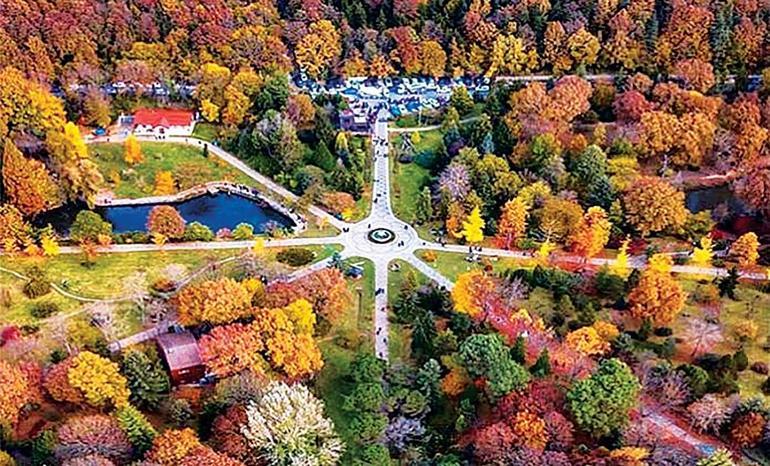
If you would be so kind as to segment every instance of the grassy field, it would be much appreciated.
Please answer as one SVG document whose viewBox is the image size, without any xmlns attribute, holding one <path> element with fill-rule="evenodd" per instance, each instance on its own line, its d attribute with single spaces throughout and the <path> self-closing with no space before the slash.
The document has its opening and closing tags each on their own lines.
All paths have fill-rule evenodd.
<svg viewBox="0 0 770 466">
<path fill-rule="evenodd" d="M 89 149 L 105 180 L 105 187 L 113 191 L 117 198 L 138 198 L 153 195 L 155 177 L 158 172 L 170 171 L 180 191 L 205 182 L 223 180 L 251 184 L 250 178 L 216 157 L 203 157 L 201 149 L 184 144 L 142 142 L 141 147 L 144 161 L 130 167 L 124 160 L 123 144 L 110 143 L 89 144 Z"/>
<path fill-rule="evenodd" d="M 66 290 L 84 297 L 100 299 L 118 297 L 126 294 L 125 279 L 137 273 L 144 273 L 147 277 L 147 285 L 164 276 L 167 266 L 174 265 L 185 273 L 191 273 L 210 262 L 241 254 L 240 249 L 239 250 L 175 251 L 109 254 L 104 254 L 98 257 L 94 265 L 87 267 L 82 265 L 83 257 L 79 254 L 68 254 L 45 260 L 38 258 L 16 258 L 0 257 L 0 266 L 24 274 L 33 266 L 37 266 L 44 270 L 51 283 L 62 286 L 66 279 Z M 11 292 L 13 304 L 7 309 L 0 311 L 0 323 L 28 324 L 36 321 L 29 312 L 35 305 L 42 302 L 54 302 L 65 312 L 76 310 L 80 306 L 81 302 L 63 296 L 53 291 L 42 297 L 30 299 L 22 293 L 23 281 L 7 273 L 0 271 L 0 286 L 8 288 Z M 329 257 L 334 251 L 342 250 L 339 245 L 305 247 L 316 252 L 315 262 Z M 267 248 L 268 259 L 273 260 L 278 248 Z"/>
<path fill-rule="evenodd" d="M 193 271 L 209 262 L 238 254 L 238 251 L 194 251 L 105 254 L 98 257 L 95 264 L 89 267 L 82 266 L 83 257 L 79 254 L 68 254 L 45 260 L 37 258 L 0 258 L 0 266 L 24 274 L 31 267 L 36 265 L 45 271 L 47 277 L 53 284 L 62 285 L 66 279 L 66 290 L 81 296 L 100 299 L 122 296 L 126 293 L 124 286 L 125 278 L 137 273 L 146 273 L 148 284 L 164 275 L 164 269 L 170 265 L 177 265 L 187 272 Z M 12 306 L 0 314 L 0 322 L 21 324 L 32 323 L 35 319 L 28 313 L 35 303 L 53 301 L 60 305 L 63 311 L 78 309 L 80 302 L 64 297 L 53 291 L 45 296 L 32 300 L 22 294 L 23 281 L 0 271 L 0 284 L 10 287 L 14 298 Z"/>
<path fill-rule="evenodd" d="M 403 164 L 390 157 L 391 171 L 391 200 L 393 209 L 396 216 L 401 219 L 408 222 L 413 222 L 415 217 L 417 202 L 420 193 L 424 187 L 429 185 L 432 180 L 429 171 L 415 163 Z"/>
</svg>

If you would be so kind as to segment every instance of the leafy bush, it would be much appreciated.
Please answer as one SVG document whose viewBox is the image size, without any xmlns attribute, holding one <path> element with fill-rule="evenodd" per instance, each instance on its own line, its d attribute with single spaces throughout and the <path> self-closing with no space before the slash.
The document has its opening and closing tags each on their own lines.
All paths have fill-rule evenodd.
<svg viewBox="0 0 770 466">
<path fill-rule="evenodd" d="M 285 249 L 279 252 L 276 256 L 276 258 L 279 262 L 287 264 L 295 267 L 305 265 L 311 262 L 314 258 L 315 254 L 312 250 L 304 248 L 294 248 L 290 249 Z"/>
<path fill-rule="evenodd" d="M 45 275 L 45 271 L 36 266 L 27 271 L 29 279 L 25 284 L 23 290 L 24 294 L 31 299 L 34 299 L 48 294 L 51 290 L 51 286 L 50 282 Z"/>
<path fill-rule="evenodd" d="M 126 232 L 115 235 L 113 239 L 115 243 L 120 244 L 141 244 L 150 242 L 150 236 L 146 232 L 142 231 L 129 231 L 131 232 Z"/>
<path fill-rule="evenodd" d="M 208 226 L 204 225 L 199 222 L 191 222 L 186 228 L 183 237 L 184 241 L 204 241 L 206 242 L 214 240 L 214 234 Z"/>
<path fill-rule="evenodd" d="M 44 319 L 61 311 L 59 305 L 53 302 L 41 302 L 39 303 L 35 303 L 31 309 L 30 314 L 34 317 L 40 319 Z"/>
<path fill-rule="evenodd" d="M 254 239 L 254 227 L 247 223 L 239 223 L 233 231 L 232 234 L 233 239 L 238 241 L 249 240 Z"/>
</svg>

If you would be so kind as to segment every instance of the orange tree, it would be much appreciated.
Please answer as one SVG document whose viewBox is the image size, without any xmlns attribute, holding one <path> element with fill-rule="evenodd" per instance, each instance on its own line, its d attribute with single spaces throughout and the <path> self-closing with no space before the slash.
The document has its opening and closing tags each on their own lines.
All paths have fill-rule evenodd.
<svg viewBox="0 0 770 466">
<path fill-rule="evenodd" d="M 0 390 L 0 427 L 9 428 L 17 422 L 19 413 L 23 406 L 32 400 L 30 387 L 27 379 L 22 371 L 16 366 L 1 360 L 0 361 Z"/>
<path fill-rule="evenodd" d="M 179 239 L 184 235 L 185 227 L 185 221 L 179 213 L 174 207 L 166 205 L 160 205 L 153 208 L 150 212 L 147 222 L 147 228 L 150 233 L 159 234 L 171 239 Z"/>
</svg>

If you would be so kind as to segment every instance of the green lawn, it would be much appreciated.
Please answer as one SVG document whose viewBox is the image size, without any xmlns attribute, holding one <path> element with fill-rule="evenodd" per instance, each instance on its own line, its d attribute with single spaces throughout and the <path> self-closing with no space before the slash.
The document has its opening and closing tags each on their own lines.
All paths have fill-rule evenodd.
<svg viewBox="0 0 770 466">
<path fill-rule="evenodd" d="M 217 138 L 219 129 L 217 125 L 210 123 L 200 122 L 195 125 L 193 136 L 206 141 L 212 141 Z"/>
<path fill-rule="evenodd" d="M 420 193 L 424 187 L 429 185 L 432 180 L 429 171 L 415 163 L 403 164 L 395 160 L 395 156 L 390 158 L 391 170 L 391 201 L 394 212 L 397 217 L 407 222 L 413 222 L 415 218 L 417 202 Z"/>
<path fill-rule="evenodd" d="M 112 143 L 89 144 L 89 149 L 105 180 L 105 187 L 113 191 L 117 198 L 139 198 L 153 195 L 155 178 L 156 174 L 161 171 L 170 171 L 179 189 L 184 190 L 205 182 L 225 180 L 247 184 L 252 184 L 250 178 L 215 156 L 203 157 L 201 149 L 185 144 L 142 142 L 141 147 L 144 161 L 130 167 L 123 159 L 124 148 L 122 144 Z"/>
<path fill-rule="evenodd" d="M 319 343 L 323 355 L 324 367 L 315 379 L 314 388 L 316 392 L 325 402 L 327 413 L 334 423 L 343 440 L 349 445 L 354 434 L 349 430 L 354 414 L 343 409 L 344 399 L 353 387 L 347 376 L 350 364 L 355 357 L 357 350 L 373 352 L 373 345 L 371 336 L 374 295 L 374 274 L 373 264 L 368 259 L 356 257 L 345 260 L 346 264 L 361 264 L 364 269 L 364 276 L 358 280 L 348 279 L 348 286 L 353 298 L 350 308 L 339 324 L 331 329 L 329 333 Z M 359 346 L 348 344 L 351 331 L 360 335 Z M 361 292 L 363 313 L 359 312 L 359 288 Z"/>
</svg>

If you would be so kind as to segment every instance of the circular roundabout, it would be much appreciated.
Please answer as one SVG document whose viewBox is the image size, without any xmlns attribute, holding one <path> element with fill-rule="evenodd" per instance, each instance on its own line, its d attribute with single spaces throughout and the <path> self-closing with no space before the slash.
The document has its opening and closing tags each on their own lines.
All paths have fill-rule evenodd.
<svg viewBox="0 0 770 466">
<path fill-rule="evenodd" d="M 376 228 L 369 231 L 367 235 L 368 240 L 376 244 L 386 244 L 390 243 L 394 241 L 396 237 L 395 233 L 391 230 L 387 228 Z"/>
</svg>

